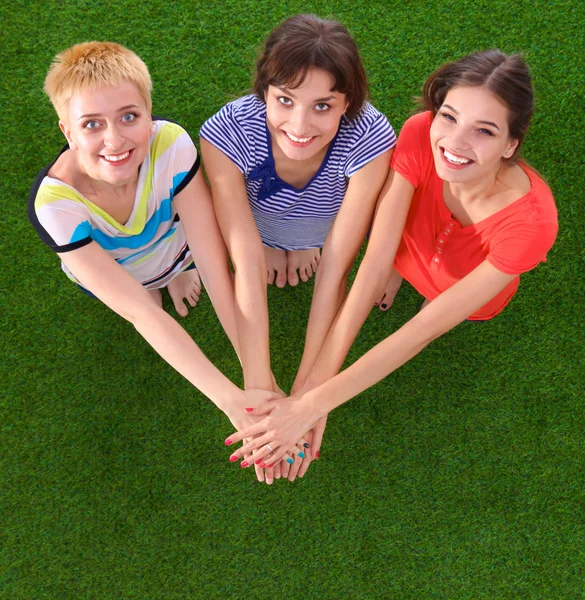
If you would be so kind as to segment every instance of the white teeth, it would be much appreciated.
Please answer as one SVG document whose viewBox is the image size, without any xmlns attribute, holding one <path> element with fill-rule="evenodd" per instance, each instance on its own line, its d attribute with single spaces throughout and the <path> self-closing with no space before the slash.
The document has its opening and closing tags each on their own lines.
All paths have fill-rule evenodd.
<svg viewBox="0 0 585 600">
<path fill-rule="evenodd" d="M 444 154 L 448 161 L 457 164 L 466 164 L 470 162 L 470 160 L 455 156 L 448 151 L 444 149 Z"/>
<path fill-rule="evenodd" d="M 103 158 L 109 162 L 117 162 L 125 159 L 129 156 L 130 152 L 129 151 L 122 154 L 116 155 L 102 155 L 102 159 Z"/>
<path fill-rule="evenodd" d="M 285 132 L 288 137 L 293 141 L 299 143 L 305 143 L 312 139 L 312 137 L 302 138 L 298 138 L 287 132 Z"/>
</svg>

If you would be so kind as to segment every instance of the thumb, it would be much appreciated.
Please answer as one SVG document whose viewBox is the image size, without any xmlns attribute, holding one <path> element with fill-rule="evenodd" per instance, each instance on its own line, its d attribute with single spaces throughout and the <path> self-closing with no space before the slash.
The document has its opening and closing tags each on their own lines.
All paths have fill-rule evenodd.
<svg viewBox="0 0 585 600">
<path fill-rule="evenodd" d="M 245 410 L 247 413 L 253 416 L 259 416 L 267 414 L 271 412 L 276 406 L 276 402 L 279 398 L 279 396 L 275 394 L 271 394 L 268 400 L 256 407 L 246 407 Z"/>
</svg>

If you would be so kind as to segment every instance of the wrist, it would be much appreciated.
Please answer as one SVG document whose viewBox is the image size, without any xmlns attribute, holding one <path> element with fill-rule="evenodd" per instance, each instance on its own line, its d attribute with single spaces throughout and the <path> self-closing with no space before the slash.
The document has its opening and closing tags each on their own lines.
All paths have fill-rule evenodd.
<svg viewBox="0 0 585 600">
<path fill-rule="evenodd" d="M 306 411 L 311 414 L 316 416 L 319 419 L 327 415 L 329 411 L 328 411 L 324 405 L 323 399 L 314 390 L 310 390 L 303 394 L 300 400 L 303 404 Z"/>
</svg>

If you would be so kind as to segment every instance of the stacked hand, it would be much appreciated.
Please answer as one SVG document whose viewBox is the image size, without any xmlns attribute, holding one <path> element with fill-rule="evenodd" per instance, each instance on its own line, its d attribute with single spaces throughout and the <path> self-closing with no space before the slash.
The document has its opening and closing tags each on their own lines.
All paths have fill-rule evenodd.
<svg viewBox="0 0 585 600">
<path fill-rule="evenodd" d="M 326 417 L 321 417 L 308 407 L 302 396 L 292 396 L 287 398 L 269 400 L 255 407 L 245 407 L 246 414 L 255 419 L 255 423 L 243 427 L 235 424 L 239 430 L 226 440 L 226 446 L 244 439 L 244 445 L 230 456 L 230 460 L 235 461 L 243 457 L 242 467 L 251 466 L 250 455 L 253 451 L 253 462 L 261 468 L 275 466 L 283 460 L 283 475 L 293 481 L 296 476 L 303 476 L 313 459 L 317 458 L 326 422 Z"/>
</svg>

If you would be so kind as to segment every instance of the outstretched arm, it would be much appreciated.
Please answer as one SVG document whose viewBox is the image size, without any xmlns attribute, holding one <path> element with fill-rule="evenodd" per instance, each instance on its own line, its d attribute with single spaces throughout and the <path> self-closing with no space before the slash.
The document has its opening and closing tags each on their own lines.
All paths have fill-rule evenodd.
<svg viewBox="0 0 585 600">
<path fill-rule="evenodd" d="M 218 317 L 236 352 L 240 357 L 240 351 L 237 334 L 235 311 L 234 286 L 229 269 L 229 257 L 216 218 L 209 189 L 200 169 L 188 186 L 178 194 L 174 200 L 193 258 Z"/>
<path fill-rule="evenodd" d="M 328 235 L 324 246 L 315 281 L 315 285 L 302 358 L 293 388 L 293 392 L 303 389 L 318 356 L 332 324 L 346 297 L 347 279 L 356 256 L 370 227 L 378 196 L 387 176 L 392 149 L 373 160 L 352 176 L 340 210 Z"/>
<path fill-rule="evenodd" d="M 201 149 L 206 171 L 211 185 L 213 201 L 216 217 L 235 269 L 235 298 L 237 330 L 246 389 L 251 388 L 271 389 L 273 385 L 269 352 L 269 326 L 267 302 L 267 270 L 262 242 L 248 202 L 243 175 L 232 161 L 222 151 L 201 137 Z"/>
<path fill-rule="evenodd" d="M 347 298 L 338 313 L 307 379 L 305 389 L 312 389 L 337 374 L 354 340 L 389 278 L 392 271 L 394 261 L 414 191 L 414 186 L 398 173 L 390 171 L 380 196 L 367 249 Z"/>
<path fill-rule="evenodd" d="M 373 385 L 401 366 L 433 341 L 481 308 L 516 277 L 503 273 L 486 260 L 469 274 L 440 295 L 397 331 L 377 345 L 344 371 L 295 400 L 274 401 L 262 406 L 253 413 L 258 415 L 271 412 L 262 422 L 229 437 L 233 442 L 256 435 L 257 437 L 234 453 L 235 458 L 258 448 L 257 457 L 267 461 L 277 460 L 303 436 L 319 418 Z M 266 446 L 267 442 L 276 450 L 272 455 Z"/>
<path fill-rule="evenodd" d="M 96 243 L 92 243 L 69 252 L 59 254 L 61 259 L 80 282 L 111 309 L 132 324 L 160 356 L 218 406 L 234 422 L 245 423 L 238 413 L 245 408 L 244 404 L 249 400 L 254 400 L 254 394 L 247 396 L 231 382 L 210 362 L 183 328 L 152 299 L 148 291 Z M 264 398 L 272 395 L 265 393 L 260 395 Z"/>
</svg>

